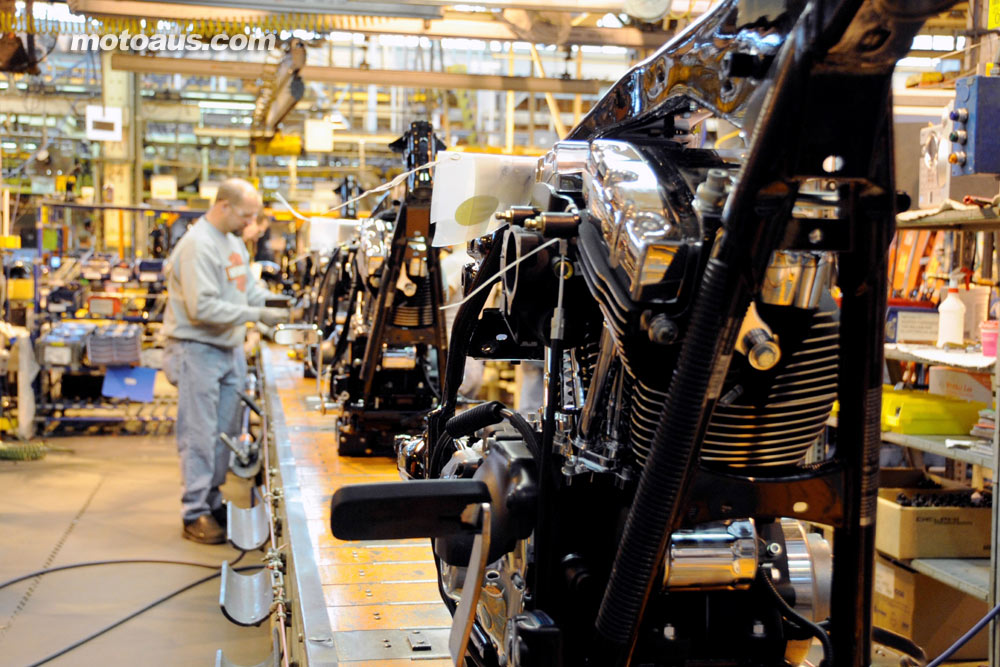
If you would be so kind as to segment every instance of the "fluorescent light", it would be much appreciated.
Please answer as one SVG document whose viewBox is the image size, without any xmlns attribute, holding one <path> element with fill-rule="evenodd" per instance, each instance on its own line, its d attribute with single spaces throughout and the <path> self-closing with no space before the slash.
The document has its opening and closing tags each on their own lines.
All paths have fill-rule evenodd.
<svg viewBox="0 0 1000 667">
<path fill-rule="evenodd" d="M 3 149 L 8 150 L 16 150 L 17 148 L 17 144 L 13 142 L 3 142 L 0 145 Z"/>
<path fill-rule="evenodd" d="M 246 102 L 233 102 L 211 101 L 201 101 L 197 104 L 200 108 L 207 109 L 240 110 L 253 111 L 256 106 L 254 103 Z"/>
</svg>

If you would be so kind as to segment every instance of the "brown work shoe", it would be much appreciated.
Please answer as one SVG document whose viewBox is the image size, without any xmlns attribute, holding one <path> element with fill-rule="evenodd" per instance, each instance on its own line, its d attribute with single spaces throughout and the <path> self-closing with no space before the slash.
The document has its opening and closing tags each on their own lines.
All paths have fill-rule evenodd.
<svg viewBox="0 0 1000 667">
<path fill-rule="evenodd" d="M 223 544 L 226 540 L 226 535 L 224 530 L 213 517 L 211 514 L 204 514 L 191 521 L 185 522 L 182 534 L 184 538 L 198 543 L 207 544 Z"/>
</svg>

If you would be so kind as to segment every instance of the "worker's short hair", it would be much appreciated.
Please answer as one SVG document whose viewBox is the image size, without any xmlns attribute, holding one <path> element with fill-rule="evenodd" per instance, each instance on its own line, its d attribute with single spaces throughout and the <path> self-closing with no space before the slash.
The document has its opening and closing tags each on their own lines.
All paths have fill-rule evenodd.
<svg viewBox="0 0 1000 667">
<path fill-rule="evenodd" d="M 225 201 L 233 205 L 237 205 L 241 204 L 249 193 L 255 191 L 254 186 L 246 180 L 238 178 L 231 178 L 222 182 L 219 186 L 216 195 L 214 203 Z"/>
</svg>

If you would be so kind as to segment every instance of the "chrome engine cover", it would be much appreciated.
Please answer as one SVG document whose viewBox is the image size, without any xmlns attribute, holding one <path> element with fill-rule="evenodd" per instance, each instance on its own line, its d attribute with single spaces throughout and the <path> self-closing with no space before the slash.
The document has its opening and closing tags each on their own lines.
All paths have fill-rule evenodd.
<svg viewBox="0 0 1000 667">
<path fill-rule="evenodd" d="M 364 277 L 367 282 L 380 271 L 389 254 L 395 223 L 375 218 L 370 218 L 361 221 L 359 248 L 357 255 L 357 262 L 360 275 Z"/>
<path fill-rule="evenodd" d="M 645 289 L 663 281 L 681 246 L 700 244 L 702 236 L 701 223 L 697 216 L 683 214 L 667 203 L 658 174 L 638 149 L 628 142 L 613 140 L 596 140 L 591 144 L 583 177 L 584 194 L 587 201 L 587 211 L 596 219 L 609 250 L 609 262 L 612 268 L 621 267 L 628 276 L 630 297 L 637 300 L 643 299 Z M 574 161 L 567 159 L 563 163 L 573 165 Z"/>
</svg>

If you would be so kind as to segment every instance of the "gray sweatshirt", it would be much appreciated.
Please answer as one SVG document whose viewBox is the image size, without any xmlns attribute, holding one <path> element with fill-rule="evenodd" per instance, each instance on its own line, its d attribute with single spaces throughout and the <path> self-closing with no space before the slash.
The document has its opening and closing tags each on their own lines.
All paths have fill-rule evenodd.
<svg viewBox="0 0 1000 667">
<path fill-rule="evenodd" d="M 232 234 L 224 234 L 202 217 L 190 228 L 170 254 L 166 264 L 168 300 L 164 316 L 163 334 L 171 338 L 197 341 L 223 348 L 232 348 L 243 344 L 246 331 L 245 323 L 258 321 L 268 293 L 263 285 L 250 274 L 248 253 L 242 240 Z"/>
</svg>

